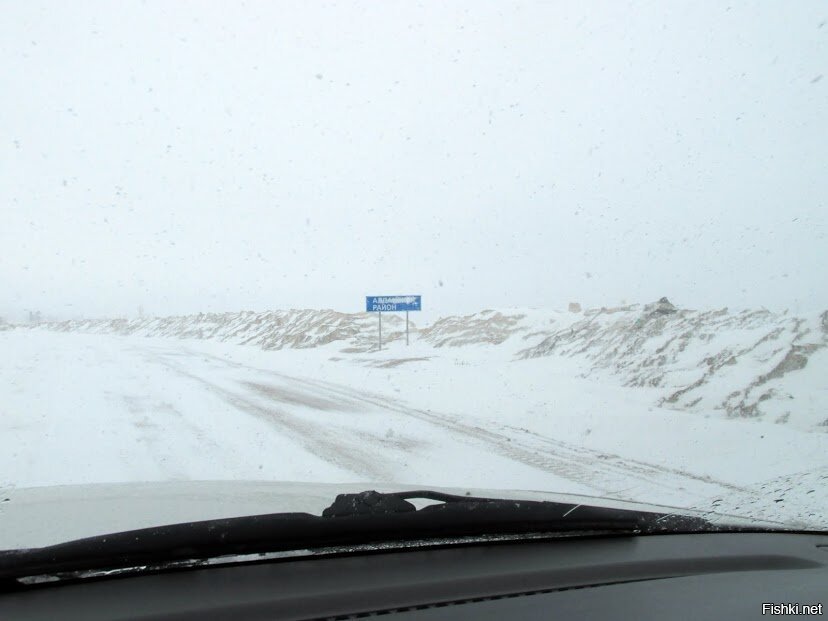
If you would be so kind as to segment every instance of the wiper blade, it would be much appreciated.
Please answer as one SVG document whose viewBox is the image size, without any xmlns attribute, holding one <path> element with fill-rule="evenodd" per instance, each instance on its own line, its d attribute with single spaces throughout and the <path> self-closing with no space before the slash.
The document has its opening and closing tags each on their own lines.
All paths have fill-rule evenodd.
<svg viewBox="0 0 828 621">
<path fill-rule="evenodd" d="M 631 530 L 638 534 L 650 534 L 660 532 L 684 532 L 713 531 L 722 529 L 704 518 L 680 513 L 665 513 L 638 511 L 591 505 L 555 502 L 484 498 L 454 495 L 428 490 L 385 493 L 370 491 L 354 494 L 339 494 L 331 506 L 323 511 L 323 517 L 331 518 L 367 515 L 385 515 L 417 511 L 421 515 L 445 515 L 469 528 L 480 521 L 484 525 L 493 520 L 502 525 L 513 527 L 527 520 L 536 526 L 542 522 L 554 532 L 599 530 L 621 531 Z M 409 499 L 435 500 L 443 504 L 426 506 L 418 511 Z"/>
<path fill-rule="evenodd" d="M 87 538 L 41 548 L 0 552 L 0 587 L 22 577 L 124 567 L 161 566 L 182 561 L 283 551 L 418 540 L 434 540 L 491 535 L 534 534 L 610 534 L 619 536 L 661 532 L 718 530 L 716 526 L 697 517 L 554 502 L 494 499 L 451 495 L 426 490 L 383 494 L 374 491 L 339 495 L 321 517 L 305 513 L 280 513 L 174 524 Z M 442 503 L 417 509 L 408 499 L 434 500 Z"/>
<path fill-rule="evenodd" d="M 333 504 L 323 511 L 323 517 L 339 517 L 370 514 L 374 515 L 410 512 L 418 509 L 407 500 L 414 499 L 438 501 L 443 504 L 424 507 L 420 512 L 449 511 L 451 507 L 461 512 L 508 513 L 528 513 L 536 517 L 557 516 L 559 527 L 566 528 L 591 521 L 629 525 L 634 522 L 636 528 L 644 532 L 710 529 L 714 526 L 703 518 L 681 514 L 648 512 L 589 505 L 554 502 L 487 498 L 455 495 L 429 490 L 383 493 L 369 491 L 353 494 L 339 494 Z"/>
</svg>

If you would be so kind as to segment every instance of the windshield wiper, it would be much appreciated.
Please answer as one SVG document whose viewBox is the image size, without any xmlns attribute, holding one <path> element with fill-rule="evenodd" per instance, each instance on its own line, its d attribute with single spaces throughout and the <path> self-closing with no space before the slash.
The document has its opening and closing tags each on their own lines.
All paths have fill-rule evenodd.
<svg viewBox="0 0 828 621">
<path fill-rule="evenodd" d="M 357 494 L 340 494 L 321 517 L 305 513 L 280 513 L 183 523 L 91 537 L 41 548 L 0 551 L 0 586 L 23 577 L 126 567 L 144 567 L 163 568 L 164 564 L 226 556 L 419 540 L 444 540 L 485 536 L 543 534 L 550 537 L 566 535 L 603 535 L 624 536 L 663 532 L 712 531 L 720 529 L 704 519 L 692 516 L 645 512 L 559 502 L 512 500 L 458 496 L 429 491 L 386 493 L 368 491 Z M 441 503 L 417 509 L 408 499 L 434 500 Z"/>
</svg>

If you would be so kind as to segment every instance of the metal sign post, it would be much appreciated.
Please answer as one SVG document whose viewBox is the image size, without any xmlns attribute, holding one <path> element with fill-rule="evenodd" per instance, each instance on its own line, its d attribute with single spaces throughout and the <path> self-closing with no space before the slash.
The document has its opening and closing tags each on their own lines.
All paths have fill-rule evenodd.
<svg viewBox="0 0 828 621">
<path fill-rule="evenodd" d="M 382 329 L 381 316 L 382 312 L 396 312 L 405 311 L 406 315 L 406 345 L 409 346 L 409 319 L 408 315 L 409 311 L 417 311 L 421 310 L 421 295 L 404 295 L 402 296 L 366 296 L 366 312 L 378 312 L 378 350 L 382 350 Z"/>
</svg>

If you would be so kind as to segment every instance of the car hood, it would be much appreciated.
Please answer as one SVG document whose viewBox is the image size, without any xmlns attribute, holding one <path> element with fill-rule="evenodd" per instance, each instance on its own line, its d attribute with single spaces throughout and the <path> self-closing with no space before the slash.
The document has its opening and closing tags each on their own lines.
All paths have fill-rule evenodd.
<svg viewBox="0 0 828 621">
<path fill-rule="evenodd" d="M 93 536 L 169 524 L 273 513 L 302 512 L 318 515 L 332 503 L 337 494 L 374 490 L 381 492 L 406 491 L 429 489 L 450 494 L 497 498 L 548 501 L 636 510 L 696 515 L 715 523 L 737 524 L 757 528 L 779 529 L 781 524 L 733 516 L 597 497 L 536 491 L 433 487 L 364 482 L 332 484 L 296 482 L 229 481 L 173 481 L 162 482 L 96 484 L 7 489 L 0 492 L 0 550 L 40 547 Z"/>
</svg>

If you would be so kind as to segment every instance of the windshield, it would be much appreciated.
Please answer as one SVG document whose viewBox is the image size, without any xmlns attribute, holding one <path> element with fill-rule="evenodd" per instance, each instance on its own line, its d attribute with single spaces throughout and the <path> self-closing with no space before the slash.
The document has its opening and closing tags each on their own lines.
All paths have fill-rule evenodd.
<svg viewBox="0 0 828 621">
<path fill-rule="evenodd" d="M 828 530 L 828 11 L 823 1 L 698 3 L 532 2 L 157 2 L 4 2 L 0 31 L 0 470 L 0 527 L 48 534 L 51 541 L 126 528 L 140 503 L 144 526 L 200 518 L 297 510 L 301 496 L 323 509 L 342 491 L 442 489 L 479 496 L 540 498 L 524 490 L 742 516 L 795 529 Z"/>
</svg>

